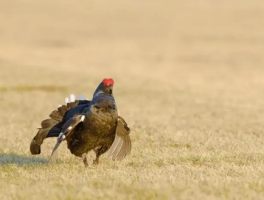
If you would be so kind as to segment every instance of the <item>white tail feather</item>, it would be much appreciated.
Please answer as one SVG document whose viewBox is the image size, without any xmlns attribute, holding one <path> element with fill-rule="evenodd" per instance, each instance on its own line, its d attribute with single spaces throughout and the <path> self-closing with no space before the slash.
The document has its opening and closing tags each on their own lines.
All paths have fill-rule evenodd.
<svg viewBox="0 0 264 200">
<path fill-rule="evenodd" d="M 74 94 L 70 94 L 70 102 L 75 102 L 75 98 L 76 99 Z"/>
<path fill-rule="evenodd" d="M 84 95 L 80 94 L 78 97 L 78 100 L 87 100 Z"/>
<path fill-rule="evenodd" d="M 70 94 L 70 96 L 65 98 L 66 105 L 68 103 L 75 102 L 76 98 L 77 97 L 73 94 Z M 89 99 L 85 98 L 85 96 L 81 94 L 81 95 L 78 96 L 77 100 L 87 100 Z M 61 106 L 60 104 L 59 106 Z"/>
<path fill-rule="evenodd" d="M 65 100 L 66 104 L 70 102 L 69 97 L 66 97 Z"/>
</svg>

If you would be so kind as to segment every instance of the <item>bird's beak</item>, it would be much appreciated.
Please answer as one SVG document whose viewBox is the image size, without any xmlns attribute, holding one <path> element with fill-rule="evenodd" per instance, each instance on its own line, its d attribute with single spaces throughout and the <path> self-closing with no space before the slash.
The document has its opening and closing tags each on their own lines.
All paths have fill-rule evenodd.
<svg viewBox="0 0 264 200">
<path fill-rule="evenodd" d="M 105 88 L 105 92 L 109 94 L 112 94 L 113 90 L 113 86 L 108 86 Z"/>
<path fill-rule="evenodd" d="M 109 93 L 112 94 L 113 90 L 113 86 L 110 86 L 109 89 Z"/>
</svg>

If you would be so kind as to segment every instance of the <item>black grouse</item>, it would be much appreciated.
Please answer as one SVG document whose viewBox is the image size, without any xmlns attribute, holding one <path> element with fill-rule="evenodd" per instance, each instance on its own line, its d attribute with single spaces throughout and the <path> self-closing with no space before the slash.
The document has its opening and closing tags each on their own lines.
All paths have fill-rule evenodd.
<svg viewBox="0 0 264 200">
<path fill-rule="evenodd" d="M 114 80 L 110 78 L 102 81 L 94 92 L 92 100 L 76 100 L 73 102 L 69 102 L 64 105 L 60 106 L 50 114 L 50 118 L 43 121 L 42 120 L 41 127 L 31 142 L 30 147 L 31 154 L 41 154 L 41 146 L 45 138 L 52 137 L 58 137 L 57 142 L 51 154 L 51 158 L 52 160 L 56 150 L 62 141 L 66 140 L 68 148 L 74 156 L 82 157 L 85 166 L 88 166 L 86 155 L 90 150 L 94 150 L 96 157 L 93 163 L 98 165 L 100 156 L 106 152 L 106 156 L 114 160 L 122 160 L 125 156 L 129 154 L 131 150 L 130 129 L 125 121 L 118 113 L 113 93 Z"/>
</svg>

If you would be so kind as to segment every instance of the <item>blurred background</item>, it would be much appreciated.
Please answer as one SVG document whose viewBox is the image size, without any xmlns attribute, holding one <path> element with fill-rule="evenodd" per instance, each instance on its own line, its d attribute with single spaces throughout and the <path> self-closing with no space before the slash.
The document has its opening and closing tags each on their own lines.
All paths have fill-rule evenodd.
<svg viewBox="0 0 264 200">
<path fill-rule="evenodd" d="M 198 1 L 180 0 L 154 1 L 88 0 L 69 1 L 59 0 L 48 1 L 40 0 L 0 0 L 0 97 L 3 104 L 1 115 L 15 115 L 2 120 L 22 121 L 35 128 L 43 117 L 58 104 L 63 103 L 64 97 L 70 93 L 83 94 L 90 98 L 94 90 L 102 79 L 106 77 L 113 77 L 116 83 L 115 90 L 116 99 L 121 113 L 134 125 L 165 127 L 173 131 L 178 130 L 186 126 L 198 128 L 211 127 L 212 117 L 214 121 L 214 127 L 228 128 L 235 125 L 245 127 L 262 121 L 262 115 L 250 121 L 257 111 L 263 111 L 262 92 L 263 94 L 264 52 L 264 3 L 260 0 L 249 1 L 245 0 L 221 1 L 204 0 Z M 247 118 L 246 123 L 236 119 Z M 25 112 L 29 119 L 25 119 Z"/>
<path fill-rule="evenodd" d="M 133 0 L 129 1 L 119 0 L 0 0 L 0 199 L 49 199 L 53 196 L 58 199 L 82 199 L 89 196 L 93 200 L 111 196 L 115 199 L 175 199 L 175 194 L 180 199 L 242 199 L 263 199 L 264 137 L 263 133 L 264 107 L 264 0 Z M 120 114 L 128 123 L 131 128 L 132 152 L 123 162 L 113 162 L 105 158 L 101 158 L 102 164 L 95 168 L 84 169 L 83 164 L 80 159 L 70 154 L 65 142 L 60 148 L 59 161 L 55 166 L 44 165 L 48 160 L 56 138 L 46 140 L 42 146 L 42 153 L 38 156 L 30 156 L 29 145 L 42 121 L 70 94 L 83 94 L 90 99 L 94 91 L 103 78 L 111 78 L 115 80 L 114 94 Z M 89 154 L 89 162 L 93 159 L 93 154 Z"/>
</svg>

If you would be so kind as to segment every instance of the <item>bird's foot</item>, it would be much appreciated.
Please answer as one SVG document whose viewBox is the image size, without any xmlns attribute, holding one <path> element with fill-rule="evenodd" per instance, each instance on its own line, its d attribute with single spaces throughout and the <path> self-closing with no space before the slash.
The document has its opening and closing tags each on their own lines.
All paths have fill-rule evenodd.
<svg viewBox="0 0 264 200">
<path fill-rule="evenodd" d="M 82 159 L 85 166 L 86 167 L 88 167 L 87 156 L 86 158 L 86 153 L 85 153 L 83 154 L 82 155 Z"/>
<path fill-rule="evenodd" d="M 95 158 L 97 159 L 93 160 L 93 165 L 98 165 L 99 163 L 99 159 Z"/>
</svg>

